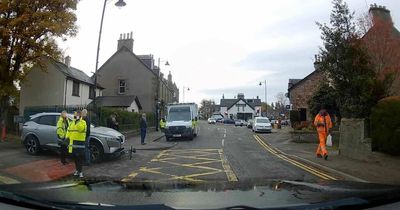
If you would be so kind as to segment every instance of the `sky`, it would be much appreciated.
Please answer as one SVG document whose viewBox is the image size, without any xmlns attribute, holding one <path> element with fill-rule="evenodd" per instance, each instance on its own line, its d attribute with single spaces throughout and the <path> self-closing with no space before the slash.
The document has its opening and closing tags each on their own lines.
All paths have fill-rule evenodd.
<svg viewBox="0 0 400 210">
<path fill-rule="evenodd" d="M 203 99 L 213 99 L 218 104 L 221 97 L 232 98 L 239 93 L 244 93 L 246 98 L 254 98 L 258 96 L 265 102 L 264 84 L 258 85 L 262 81 L 266 81 L 267 89 L 267 102 L 277 101 L 275 97 L 279 92 L 287 93 L 288 78 L 303 78 L 314 70 L 313 65 L 314 57 L 322 43 L 316 21 L 328 24 L 332 5 L 330 0 L 195 0 L 124 0 L 127 5 L 121 8 L 115 7 L 116 0 L 108 0 L 105 12 L 100 50 L 99 67 L 117 50 L 117 41 L 121 33 L 133 33 L 134 44 L 133 49 L 134 54 L 153 54 L 155 58 L 170 62 L 169 66 L 161 65 L 161 70 L 166 76 L 170 70 L 173 78 L 180 90 L 180 99 L 182 103 L 182 90 L 185 86 L 185 102 L 199 102 Z M 71 65 L 82 70 L 91 76 L 95 70 L 97 44 L 103 0 L 80 0 L 76 11 L 78 30 L 77 36 L 59 43 L 65 54 L 72 57 Z M 384 5 L 390 10 L 395 27 L 400 28 L 400 8 L 398 0 L 347 0 L 349 7 L 358 17 L 367 12 L 370 4 Z"/>
</svg>

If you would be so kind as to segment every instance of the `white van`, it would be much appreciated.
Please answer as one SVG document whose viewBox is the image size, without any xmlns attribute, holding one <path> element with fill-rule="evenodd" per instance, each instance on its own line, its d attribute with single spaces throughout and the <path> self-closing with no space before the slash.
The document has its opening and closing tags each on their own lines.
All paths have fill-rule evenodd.
<svg viewBox="0 0 400 210">
<path fill-rule="evenodd" d="M 254 120 L 252 127 L 252 131 L 255 132 L 267 132 L 271 133 L 272 131 L 272 126 L 270 120 L 266 117 L 255 117 Z"/>
<path fill-rule="evenodd" d="M 166 121 L 166 125 L 164 130 L 167 141 L 173 138 L 189 138 L 191 141 L 198 133 L 197 121 L 198 119 L 198 111 L 197 104 L 193 103 L 182 103 L 178 104 L 170 104 L 168 107 L 168 113 Z"/>
</svg>

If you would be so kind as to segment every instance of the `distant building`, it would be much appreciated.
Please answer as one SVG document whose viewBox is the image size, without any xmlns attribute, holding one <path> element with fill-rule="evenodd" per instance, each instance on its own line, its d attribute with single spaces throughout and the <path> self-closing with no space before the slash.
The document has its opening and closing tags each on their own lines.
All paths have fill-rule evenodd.
<svg viewBox="0 0 400 210">
<path fill-rule="evenodd" d="M 67 56 L 64 63 L 55 60 L 49 57 L 45 57 L 40 60 L 43 65 L 37 65 L 33 67 L 26 76 L 26 79 L 21 83 L 20 96 L 20 114 L 23 115 L 25 107 L 38 106 L 85 106 L 92 102 L 95 96 L 101 96 L 103 87 L 99 86 L 98 85 L 96 90 L 94 80 L 87 75 L 82 71 L 71 66 L 71 58 Z"/>
<path fill-rule="evenodd" d="M 220 100 L 219 109 L 220 114 L 226 118 L 237 119 L 241 119 L 245 120 L 253 118 L 255 116 L 260 116 L 261 112 L 261 98 L 260 100 L 257 96 L 257 99 L 245 99 L 244 94 L 240 93 L 236 97 L 238 98 L 231 99 L 227 99 L 223 96 L 224 97 Z"/>
<path fill-rule="evenodd" d="M 96 98 L 96 104 L 101 107 L 105 107 L 116 108 L 127 111 L 134 112 L 140 112 L 142 109 L 142 107 L 138 98 L 138 97 L 129 95 L 131 96 L 101 96 Z"/>
</svg>

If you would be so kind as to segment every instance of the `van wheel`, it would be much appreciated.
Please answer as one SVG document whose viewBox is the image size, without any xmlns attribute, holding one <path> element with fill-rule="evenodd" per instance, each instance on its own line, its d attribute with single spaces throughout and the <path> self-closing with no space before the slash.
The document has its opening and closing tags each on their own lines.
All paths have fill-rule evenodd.
<svg viewBox="0 0 400 210">
<path fill-rule="evenodd" d="M 100 162 L 103 158 L 104 152 L 103 148 L 101 144 L 95 140 L 92 140 L 91 138 L 90 147 L 90 152 L 91 162 L 95 163 Z"/>
<path fill-rule="evenodd" d="M 35 136 L 31 135 L 27 137 L 25 144 L 26 149 L 29 154 L 34 155 L 38 155 L 39 151 L 40 151 L 40 147 L 38 139 Z"/>
</svg>

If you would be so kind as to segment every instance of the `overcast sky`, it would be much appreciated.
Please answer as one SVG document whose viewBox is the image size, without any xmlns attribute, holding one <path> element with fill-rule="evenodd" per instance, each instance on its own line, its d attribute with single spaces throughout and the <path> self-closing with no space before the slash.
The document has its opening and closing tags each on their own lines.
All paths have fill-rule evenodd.
<svg viewBox="0 0 400 210">
<path fill-rule="evenodd" d="M 267 80 L 267 102 L 276 101 L 275 96 L 278 92 L 287 92 L 288 78 L 302 78 L 313 71 L 313 59 L 321 43 L 320 32 L 314 21 L 328 22 L 332 6 L 330 0 L 282 0 L 276 1 L 256 0 L 124 0 L 128 4 L 120 9 L 114 6 L 117 0 L 109 0 L 106 7 L 100 53 L 100 66 L 116 51 L 118 38 L 121 33 L 133 32 L 135 54 L 153 54 L 157 58 L 169 61 L 170 66 L 160 66 L 165 75 L 171 70 L 174 80 L 180 89 L 180 98 L 182 102 L 182 87 L 189 87 L 191 91 L 185 91 L 185 101 L 199 102 L 203 99 L 213 99 L 218 103 L 223 93 L 228 98 L 232 98 L 238 93 L 244 93 L 246 98 L 254 98 L 258 95 L 264 102 L 264 88 L 258 85 L 260 81 Z M 95 69 L 95 64 L 98 34 L 103 3 L 103 0 L 81 0 L 76 11 L 79 30 L 77 36 L 60 44 L 66 55 L 70 55 L 72 59 L 71 65 L 84 71 L 91 76 Z M 368 10 L 370 4 L 375 3 L 386 6 L 390 10 L 396 27 L 400 30 L 400 8 L 398 0 L 347 0 L 350 9 L 355 11 L 357 17 Z"/>
</svg>

